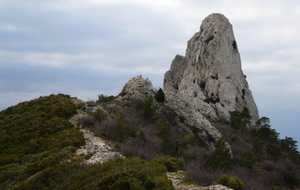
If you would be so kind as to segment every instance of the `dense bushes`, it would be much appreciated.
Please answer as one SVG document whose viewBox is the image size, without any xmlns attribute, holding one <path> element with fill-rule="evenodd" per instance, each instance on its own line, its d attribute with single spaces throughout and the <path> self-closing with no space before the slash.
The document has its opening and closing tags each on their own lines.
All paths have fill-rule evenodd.
<svg viewBox="0 0 300 190">
<path fill-rule="evenodd" d="M 244 185 L 243 181 L 239 178 L 235 176 L 231 176 L 224 174 L 222 174 L 218 180 L 217 183 L 219 183 L 230 188 L 237 190 L 242 190 L 244 186 Z"/>
<path fill-rule="evenodd" d="M 50 170 L 44 170 L 34 176 L 30 181 L 21 183 L 17 189 L 74 189 L 72 190 L 81 189 L 96 189 L 119 190 L 127 189 L 138 190 L 142 189 L 151 190 L 155 189 L 168 190 L 172 190 L 173 188 L 170 180 L 168 180 L 166 175 L 167 169 L 166 167 L 155 161 L 150 162 L 133 157 L 134 158 L 119 159 L 102 164 L 86 165 L 66 165 L 61 168 L 58 168 Z"/>
<path fill-rule="evenodd" d="M 299 153 L 297 149 L 296 141 L 289 137 L 285 137 L 285 139 L 278 139 L 279 134 L 275 130 L 271 128 L 269 118 L 264 117 L 259 120 L 256 128 L 247 128 L 247 124 L 243 123 L 249 119 L 243 119 L 242 114 L 237 112 L 236 114 L 232 114 L 233 117 L 239 116 L 238 117 L 235 127 L 219 122 L 214 122 L 214 124 L 222 134 L 225 141 L 229 143 L 233 156 L 231 161 L 224 156 L 223 157 L 224 151 L 218 150 L 217 146 L 215 150 L 200 153 L 198 158 L 194 160 L 185 160 L 185 165 L 188 171 L 188 178 L 202 185 L 210 185 L 213 181 L 217 181 L 218 177 L 222 174 L 226 174 L 229 176 L 236 176 L 241 179 L 244 184 L 243 189 L 254 189 L 258 190 L 271 189 L 299 189 L 300 187 L 299 181 L 300 177 Z M 226 160 L 228 160 L 229 170 L 222 166 L 222 162 L 226 166 Z"/>
<path fill-rule="evenodd" d="M 168 157 L 158 157 L 154 159 L 154 161 L 159 163 L 165 166 L 169 172 L 175 172 L 181 170 L 185 169 L 184 168 L 184 163 L 182 159 L 180 159 L 172 157 L 166 156 Z"/>
<path fill-rule="evenodd" d="M 109 140 L 116 150 L 120 151 L 128 159 L 120 159 L 103 164 L 85 165 L 77 162 L 84 159 L 88 159 L 94 154 L 89 154 L 79 159 L 72 156 L 78 147 L 84 143 L 82 133 L 67 120 L 76 112 L 76 107 L 68 95 L 52 95 L 16 105 L 0 113 L 0 189 L 133 189 L 173 189 L 172 185 L 166 177 L 165 172 L 187 169 L 187 178 L 204 186 L 219 183 L 237 189 L 271 189 L 300 188 L 300 157 L 297 148 L 297 142 L 291 138 L 279 139 L 279 134 L 270 125 L 270 120 L 264 117 L 259 120 L 256 128 L 248 129 L 249 114 L 246 109 L 242 112 L 231 112 L 231 125 L 217 121 L 211 122 L 221 132 L 223 137 L 216 142 L 214 150 L 209 150 L 201 145 L 197 135 L 192 132 L 179 122 L 181 118 L 166 107 L 162 100 L 163 90 L 156 92 L 155 96 L 148 96 L 144 101 L 123 103 L 116 101 L 114 97 L 99 96 L 98 102 L 90 102 L 89 105 L 102 107 L 88 117 L 83 119 L 81 123 L 83 127 L 88 127 L 97 134 Z"/>
<path fill-rule="evenodd" d="M 216 144 L 216 147 L 214 151 L 210 154 L 206 154 L 205 156 L 209 165 L 210 168 L 213 169 L 221 169 L 227 171 L 233 168 L 233 160 L 229 145 L 222 139 L 219 139 Z"/>
<path fill-rule="evenodd" d="M 68 120 L 72 115 L 76 113 L 76 106 L 68 95 L 59 94 L 39 98 L 31 101 L 21 103 L 15 106 L 10 107 L 0 113 L 0 119 L 1 123 L 0 128 L 1 133 L 0 138 L 0 144 L 1 148 L 0 157 L 0 189 L 10 189 L 19 182 L 28 178 L 38 172 L 45 169 L 59 165 L 62 160 L 69 158 L 76 149 L 78 147 L 85 143 L 82 133 L 71 124 Z"/>
<path fill-rule="evenodd" d="M 110 119 L 102 122 L 84 122 L 82 124 L 87 127 L 92 123 L 93 125 L 92 129 L 100 135 L 111 140 L 114 140 L 117 148 L 126 156 L 137 156 L 144 159 L 152 159 L 154 154 L 163 155 L 167 155 L 177 157 L 181 156 L 194 157 L 198 157 L 193 153 L 188 153 L 188 149 L 192 146 L 196 146 L 196 136 L 190 132 L 183 131 L 169 122 L 167 113 L 160 113 L 162 104 L 160 104 L 151 95 L 139 102 L 128 102 L 124 105 L 123 105 L 116 101 L 112 101 L 114 106 L 107 106 L 107 104 L 100 104 L 108 113 Z M 83 119 L 84 121 L 89 119 Z"/>
</svg>

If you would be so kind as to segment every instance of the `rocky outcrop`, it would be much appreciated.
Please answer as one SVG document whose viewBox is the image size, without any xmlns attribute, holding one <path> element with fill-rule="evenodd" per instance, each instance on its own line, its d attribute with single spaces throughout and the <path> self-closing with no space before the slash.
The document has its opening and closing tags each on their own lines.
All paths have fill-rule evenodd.
<svg viewBox="0 0 300 190">
<path fill-rule="evenodd" d="M 165 73 L 164 80 L 164 88 L 166 104 L 180 116 L 184 123 L 192 129 L 205 144 L 212 148 L 214 144 L 221 136 L 217 129 L 208 122 L 207 118 L 230 122 L 230 112 L 235 111 L 247 111 L 251 117 L 248 126 L 254 125 L 259 118 L 258 111 L 247 82 L 241 68 L 241 62 L 237 44 L 233 33 L 232 26 L 226 17 L 221 14 L 211 14 L 203 20 L 199 30 L 188 42 L 185 56 L 176 55 L 171 65 L 170 70 Z"/>
<path fill-rule="evenodd" d="M 201 142 L 206 145 L 211 149 L 213 149 L 215 143 L 218 139 L 222 137 L 221 133 L 206 120 L 203 115 L 199 112 L 193 104 L 191 104 L 183 99 L 179 96 L 172 92 L 167 92 L 167 96 L 168 98 L 166 102 L 167 105 L 170 106 L 173 111 L 179 116 L 181 121 L 189 127 L 198 137 Z"/>
<path fill-rule="evenodd" d="M 74 126 L 78 126 L 80 127 L 80 131 L 82 132 L 85 139 L 85 145 L 78 148 L 76 154 L 77 156 L 81 156 L 85 158 L 83 162 L 83 163 L 87 164 L 102 163 L 119 158 L 124 158 L 124 156 L 118 152 L 114 151 L 102 138 L 95 136 L 95 134 L 91 131 L 87 129 L 83 129 L 81 125 L 81 120 L 84 118 L 92 118 L 89 114 L 89 113 L 93 113 L 100 109 L 107 115 L 107 116 L 109 120 L 109 116 L 107 112 L 102 107 L 98 105 L 90 106 L 85 102 L 79 99 L 73 99 L 73 103 L 77 105 L 78 107 L 82 107 L 82 109 L 78 109 L 76 114 L 69 119 L 69 120 Z"/>
<path fill-rule="evenodd" d="M 172 185 L 173 185 L 175 190 L 234 190 L 232 189 L 222 185 L 215 185 L 206 187 L 202 187 L 197 185 L 189 184 L 184 183 L 185 177 L 185 172 L 183 171 L 179 171 L 177 172 L 169 172 L 167 173 L 167 177 L 172 181 Z"/>
<path fill-rule="evenodd" d="M 152 83 L 148 78 L 144 79 L 141 74 L 138 76 L 132 78 L 126 83 L 121 92 L 118 96 L 117 99 L 122 101 L 138 100 L 142 100 L 146 97 L 151 94 L 153 95 L 154 93 L 154 89 Z"/>
<path fill-rule="evenodd" d="M 230 121 L 230 111 L 239 111 L 248 110 L 251 117 L 250 123 L 253 124 L 258 120 L 258 111 L 247 82 L 246 78 L 241 69 L 241 62 L 237 44 L 233 33 L 232 26 L 226 17 L 221 14 L 211 14 L 203 20 L 200 30 L 188 41 L 186 53 L 185 57 L 177 55 L 173 61 L 170 70 L 165 73 L 164 84 L 164 89 L 167 101 L 177 96 L 187 103 L 193 105 L 195 110 L 199 112 L 204 116 L 219 120 L 223 120 Z M 168 104 L 172 107 L 177 105 Z"/>
<path fill-rule="evenodd" d="M 186 56 L 176 55 L 169 70 L 165 73 L 164 80 L 165 106 L 176 114 L 184 125 L 194 132 L 204 144 L 213 149 L 216 142 L 222 136 L 218 130 L 209 122 L 208 118 L 215 120 L 220 120 L 226 122 L 230 122 L 230 112 L 235 111 L 243 112 L 244 111 L 248 112 L 250 116 L 248 127 L 254 126 L 259 117 L 257 108 L 248 85 L 246 78 L 242 71 L 241 62 L 237 44 L 233 33 L 232 26 L 227 18 L 221 14 L 211 14 L 203 20 L 200 30 L 187 42 Z M 149 95 L 154 93 L 152 82 L 148 79 L 143 79 L 140 75 L 129 80 L 123 88 L 117 99 L 122 101 L 131 100 L 142 100 Z"/>
</svg>

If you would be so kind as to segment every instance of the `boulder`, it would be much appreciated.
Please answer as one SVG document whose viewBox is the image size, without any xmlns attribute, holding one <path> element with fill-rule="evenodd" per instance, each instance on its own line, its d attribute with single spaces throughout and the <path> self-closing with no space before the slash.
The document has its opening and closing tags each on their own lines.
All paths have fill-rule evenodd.
<svg viewBox="0 0 300 190">
<path fill-rule="evenodd" d="M 152 83 L 148 78 L 145 79 L 141 76 L 143 75 L 139 75 L 130 79 L 124 86 L 121 92 L 116 99 L 124 101 L 141 100 L 145 100 L 143 99 L 150 95 L 154 95 L 154 89 Z"/>
</svg>

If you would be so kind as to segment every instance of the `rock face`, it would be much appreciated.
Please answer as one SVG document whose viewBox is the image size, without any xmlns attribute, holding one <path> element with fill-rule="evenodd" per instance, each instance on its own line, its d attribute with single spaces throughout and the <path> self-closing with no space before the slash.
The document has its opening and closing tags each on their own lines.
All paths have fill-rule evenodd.
<svg viewBox="0 0 300 190">
<path fill-rule="evenodd" d="M 134 100 L 134 99 L 138 100 L 142 100 L 149 95 L 154 93 L 154 91 L 152 83 L 148 78 L 144 79 L 143 79 L 142 75 L 140 75 L 132 78 L 126 83 L 118 97 L 119 100 Z"/>
<path fill-rule="evenodd" d="M 194 132 L 204 144 L 213 149 L 216 141 L 222 137 L 220 133 L 206 118 L 210 118 L 215 120 L 230 121 L 230 112 L 235 111 L 243 112 L 247 111 L 250 116 L 248 127 L 254 126 L 259 117 L 257 108 L 248 85 L 246 78 L 241 69 L 241 62 L 237 44 L 233 33 L 232 26 L 226 17 L 221 14 L 211 14 L 203 20 L 200 30 L 187 42 L 186 56 L 176 55 L 171 65 L 170 70 L 165 73 L 164 80 L 165 106 L 176 114 L 184 125 Z M 152 82 L 148 79 L 143 79 L 141 75 L 128 80 L 118 98 L 120 100 L 142 100 L 149 95 L 154 93 Z"/>
<path fill-rule="evenodd" d="M 219 120 L 230 121 L 230 111 L 239 111 L 248 110 L 251 117 L 250 124 L 254 124 L 259 118 L 257 108 L 248 85 L 246 78 L 241 69 L 241 62 L 237 44 L 233 33 L 232 26 L 226 17 L 221 14 L 211 14 L 203 20 L 200 30 L 188 41 L 187 45 L 186 56 L 177 55 L 173 61 L 170 70 L 165 73 L 164 84 L 164 88 L 166 99 L 170 107 L 178 107 L 178 103 L 173 99 L 179 99 L 184 102 L 183 104 L 190 104 L 192 108 L 188 111 Z"/>
</svg>

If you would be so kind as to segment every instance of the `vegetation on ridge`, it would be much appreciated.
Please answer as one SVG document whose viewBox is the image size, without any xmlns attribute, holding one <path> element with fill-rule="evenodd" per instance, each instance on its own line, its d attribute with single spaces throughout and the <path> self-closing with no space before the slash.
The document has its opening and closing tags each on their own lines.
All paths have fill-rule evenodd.
<svg viewBox="0 0 300 190">
<path fill-rule="evenodd" d="M 231 112 L 231 124 L 211 120 L 212 124 L 222 133 L 223 137 L 217 142 L 215 150 L 207 150 L 195 134 L 183 125 L 177 115 L 166 107 L 162 100 L 163 91 L 159 96 L 148 96 L 144 101 L 136 102 L 120 102 L 111 96 L 107 97 L 102 95 L 97 102 L 88 102 L 87 106 L 99 108 L 94 112 L 81 120 L 82 127 L 88 128 L 98 135 L 110 141 L 126 158 L 99 164 L 86 165 L 80 163 L 84 158 L 74 157 L 74 153 L 79 146 L 84 144 L 84 138 L 78 127 L 74 127 L 68 120 L 79 108 L 84 110 L 85 106 L 76 106 L 70 96 L 61 94 L 42 97 L 28 102 L 24 102 L 0 112 L 1 149 L 0 156 L 0 189 L 123 189 L 170 189 L 174 189 L 166 176 L 166 171 L 187 170 L 187 178 L 204 186 L 219 183 L 237 189 L 295 189 L 300 188 L 300 157 L 295 140 L 290 137 L 279 139 L 279 133 L 272 129 L 268 118 L 262 117 L 257 123 L 257 128 L 246 128 L 249 117 L 246 109 L 242 113 L 236 112 Z M 227 143 L 231 146 L 229 150 Z"/>
<path fill-rule="evenodd" d="M 85 143 L 82 133 L 71 124 L 68 120 L 71 116 L 75 114 L 77 108 L 68 95 L 58 94 L 60 95 L 52 95 L 21 103 L 15 106 L 10 107 L 0 113 L 0 150 L 0 189 L 10 189 L 19 182 L 27 179 L 36 173 L 40 171 L 58 166 L 60 162 L 71 157 L 72 153 L 76 151 L 77 148 Z"/>
</svg>

